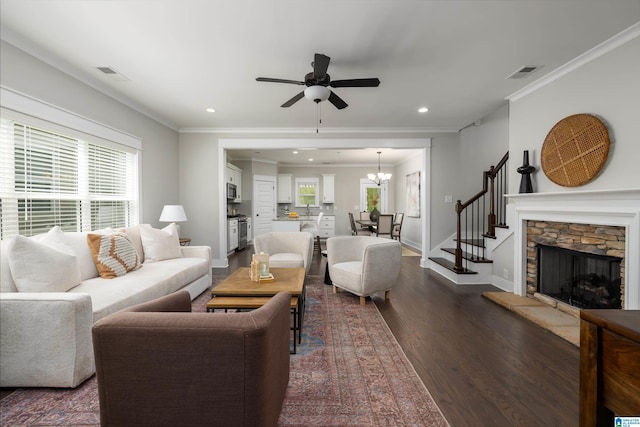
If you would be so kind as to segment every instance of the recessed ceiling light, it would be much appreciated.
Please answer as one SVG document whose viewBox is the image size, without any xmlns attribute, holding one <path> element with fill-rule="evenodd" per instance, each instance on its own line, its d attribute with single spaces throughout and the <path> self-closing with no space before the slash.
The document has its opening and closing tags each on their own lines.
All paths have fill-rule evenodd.
<svg viewBox="0 0 640 427">
<path fill-rule="evenodd" d="M 309 158 L 308 160 L 309 162 L 313 162 L 315 160 L 313 158 Z"/>
<path fill-rule="evenodd" d="M 207 108 L 206 111 L 210 113 L 215 113 L 215 109 L 211 108 Z"/>
<path fill-rule="evenodd" d="M 294 154 L 298 154 L 300 152 L 296 151 L 291 152 Z"/>
<path fill-rule="evenodd" d="M 421 113 L 425 113 L 429 111 L 430 110 L 426 107 L 422 107 L 418 109 L 418 112 Z"/>
</svg>

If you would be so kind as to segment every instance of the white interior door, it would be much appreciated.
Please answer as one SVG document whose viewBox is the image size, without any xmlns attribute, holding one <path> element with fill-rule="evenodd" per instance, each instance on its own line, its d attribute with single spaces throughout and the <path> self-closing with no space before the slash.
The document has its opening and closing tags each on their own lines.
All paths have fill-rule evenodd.
<svg viewBox="0 0 640 427">
<path fill-rule="evenodd" d="M 253 235 L 254 238 L 261 234 L 272 231 L 272 221 L 276 215 L 276 198 L 275 189 L 276 177 L 264 176 L 256 176 L 254 178 L 254 190 L 253 201 L 254 199 Z"/>
</svg>

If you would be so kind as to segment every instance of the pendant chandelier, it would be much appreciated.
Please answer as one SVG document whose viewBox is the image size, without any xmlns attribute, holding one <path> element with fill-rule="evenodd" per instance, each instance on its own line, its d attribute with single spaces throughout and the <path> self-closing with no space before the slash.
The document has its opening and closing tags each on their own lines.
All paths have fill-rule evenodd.
<svg viewBox="0 0 640 427">
<path fill-rule="evenodd" d="M 378 156 L 378 170 L 377 174 L 371 174 L 373 173 L 368 174 L 368 179 L 375 183 L 375 184 L 379 186 L 384 182 L 389 181 L 392 175 L 388 173 L 382 173 L 381 171 L 380 162 L 380 158 L 381 152 L 379 151 L 377 152 Z"/>
</svg>

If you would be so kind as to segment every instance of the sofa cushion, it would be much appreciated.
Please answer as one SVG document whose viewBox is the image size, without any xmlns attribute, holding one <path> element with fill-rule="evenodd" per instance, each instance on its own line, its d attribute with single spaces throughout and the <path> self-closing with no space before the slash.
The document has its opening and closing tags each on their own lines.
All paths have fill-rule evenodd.
<svg viewBox="0 0 640 427">
<path fill-rule="evenodd" d="M 123 232 L 118 232 L 107 235 L 99 234 L 87 234 L 87 243 L 89 247 L 100 277 L 110 279 L 121 276 L 140 267 L 140 263 L 138 253 L 127 234 Z"/>
<path fill-rule="evenodd" d="M 107 315 L 136 304 L 148 301 L 153 299 L 176 291 L 203 276 L 208 274 L 209 262 L 202 258 L 176 258 L 159 262 L 154 262 L 146 264 L 141 268 L 119 277 L 113 279 L 106 283 L 104 279 L 98 278 L 86 280 L 68 292 L 75 293 L 86 293 L 91 295 L 94 317 L 94 322 Z"/>
<path fill-rule="evenodd" d="M 304 268 L 304 260 L 302 255 L 298 253 L 277 253 L 269 256 L 269 267 L 271 268 L 275 267 L 286 268 L 298 268 L 296 267 Z"/>
<path fill-rule="evenodd" d="M 140 227 L 140 235 L 144 252 L 145 262 L 153 262 L 181 257 L 180 245 L 179 241 L 177 228 L 176 224 L 173 223 L 162 229 L 155 229 L 148 225 L 144 225 Z"/>
<path fill-rule="evenodd" d="M 76 256 L 65 240 L 64 234 L 59 227 L 53 227 L 49 232 L 35 239 L 17 235 L 9 246 L 8 260 L 14 282 L 19 292 L 64 292 L 78 285 L 81 279 L 80 269 Z"/>
<path fill-rule="evenodd" d="M 361 278 L 363 265 L 362 261 L 348 261 L 350 262 L 345 262 L 333 264 L 330 271 L 332 281 L 340 284 L 361 283 Z"/>
</svg>

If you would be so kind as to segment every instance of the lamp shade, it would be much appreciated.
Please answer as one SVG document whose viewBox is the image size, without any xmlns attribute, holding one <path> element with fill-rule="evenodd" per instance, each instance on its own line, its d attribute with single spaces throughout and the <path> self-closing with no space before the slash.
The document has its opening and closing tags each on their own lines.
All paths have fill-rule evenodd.
<svg viewBox="0 0 640 427">
<path fill-rule="evenodd" d="M 182 205 L 164 205 L 159 221 L 164 222 L 180 222 L 187 221 L 187 218 L 184 209 Z"/>
<path fill-rule="evenodd" d="M 304 96 L 308 99 L 313 101 L 317 103 L 327 100 L 329 98 L 331 91 L 325 86 L 316 85 L 307 87 L 304 91 Z"/>
</svg>

